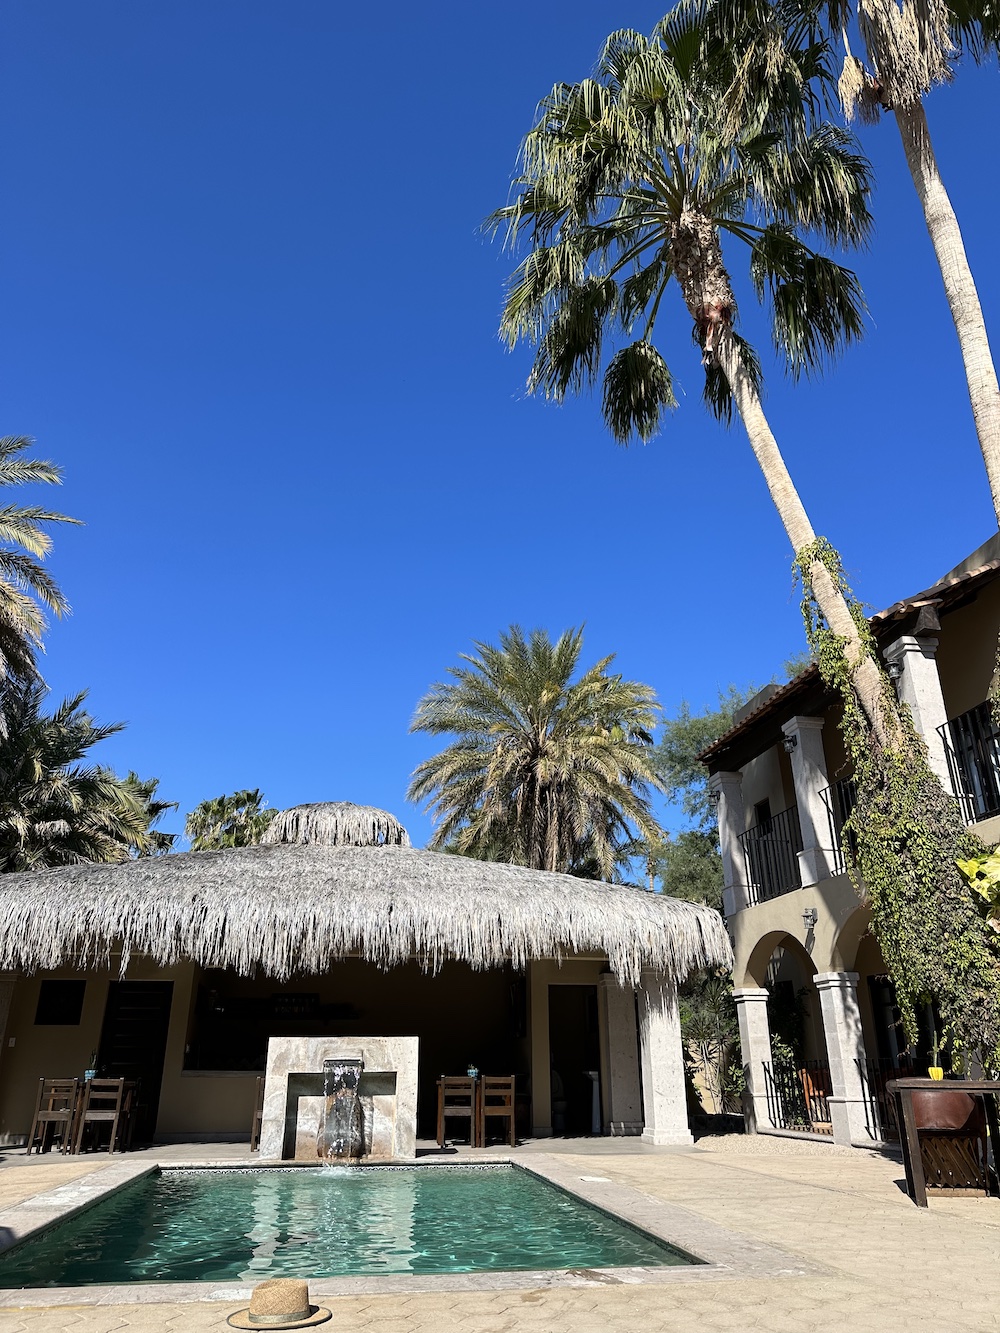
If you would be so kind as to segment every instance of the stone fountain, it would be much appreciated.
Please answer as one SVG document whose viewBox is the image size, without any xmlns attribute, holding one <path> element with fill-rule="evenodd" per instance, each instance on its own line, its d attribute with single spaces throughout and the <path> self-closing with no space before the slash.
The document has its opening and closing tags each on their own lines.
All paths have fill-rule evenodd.
<svg viewBox="0 0 1000 1333">
<path fill-rule="evenodd" d="M 340 1162 L 411 1160 L 415 1158 L 418 1039 L 414 1037 L 350 1037 L 275 1037 L 268 1044 L 260 1150 L 261 1157 L 271 1160 L 327 1161 Z"/>
</svg>

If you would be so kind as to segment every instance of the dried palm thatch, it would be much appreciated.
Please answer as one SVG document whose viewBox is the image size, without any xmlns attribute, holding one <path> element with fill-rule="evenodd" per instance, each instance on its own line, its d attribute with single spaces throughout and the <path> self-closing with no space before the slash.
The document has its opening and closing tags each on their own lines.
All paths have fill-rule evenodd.
<svg viewBox="0 0 1000 1333">
<path fill-rule="evenodd" d="M 348 802 L 327 802 L 302 805 L 278 813 L 260 838 L 261 844 L 317 844 L 325 846 L 374 846 L 385 845 L 409 847 L 410 841 L 406 830 L 389 812 Z"/>
<path fill-rule="evenodd" d="M 452 958 L 478 969 L 578 954 L 604 955 L 622 984 L 636 985 L 642 968 L 654 968 L 680 980 L 696 968 L 731 966 L 731 950 L 721 917 L 711 909 L 632 888 L 585 881 L 558 874 L 401 847 L 332 847 L 279 844 L 136 860 L 119 866 L 80 865 L 51 871 L 0 876 L 0 969 L 33 971 L 61 966 L 107 966 L 120 949 L 122 971 L 134 954 L 167 966 L 185 960 L 246 975 L 259 972 L 282 981 L 294 975 L 321 973 L 336 960 L 357 955 L 386 969 L 414 958 L 432 972 Z"/>
</svg>

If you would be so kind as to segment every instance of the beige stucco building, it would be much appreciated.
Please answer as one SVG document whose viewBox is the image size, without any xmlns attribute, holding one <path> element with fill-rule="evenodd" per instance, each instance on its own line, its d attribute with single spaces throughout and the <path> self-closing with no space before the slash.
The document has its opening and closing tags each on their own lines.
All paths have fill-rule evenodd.
<svg viewBox="0 0 1000 1333">
<path fill-rule="evenodd" d="M 117 866 L 82 866 L 0 878 L 0 1064 L 0 1143 L 19 1143 L 28 1134 L 39 1078 L 82 1076 L 86 1069 L 139 1081 L 137 1139 L 206 1140 L 249 1136 L 256 1091 L 270 1037 L 418 1037 L 418 1128 L 425 1138 L 435 1134 L 436 1079 L 474 1064 L 486 1074 L 516 1074 L 521 1134 L 586 1133 L 641 1134 L 654 1143 L 689 1142 L 676 984 L 697 966 L 729 966 L 730 944 L 718 913 L 626 886 L 614 886 L 399 846 L 336 846 L 290 840 L 269 846 L 148 858 Z"/>
<path fill-rule="evenodd" d="M 738 715 L 734 726 L 704 753 L 717 806 L 725 879 L 724 909 L 734 948 L 734 986 L 753 1118 L 759 1128 L 806 1128 L 830 1133 L 842 1143 L 869 1144 L 886 1133 L 890 1112 L 885 1094 L 885 1080 L 903 1071 L 925 1072 L 926 1051 L 905 1051 L 892 987 L 878 945 L 869 931 L 869 914 L 846 873 L 841 828 L 854 800 L 851 771 L 838 727 L 839 706 L 813 666 L 786 685 L 762 690 Z M 1000 739 L 987 702 L 1000 628 L 1000 534 L 937 583 L 872 617 L 871 627 L 900 699 L 907 703 L 928 748 L 931 765 L 960 802 L 966 819 L 989 845 L 1000 839 Z M 773 1060 L 771 1028 L 780 1025 L 785 1045 L 791 1032 L 797 1068 L 790 1076 L 787 1061 Z"/>
</svg>

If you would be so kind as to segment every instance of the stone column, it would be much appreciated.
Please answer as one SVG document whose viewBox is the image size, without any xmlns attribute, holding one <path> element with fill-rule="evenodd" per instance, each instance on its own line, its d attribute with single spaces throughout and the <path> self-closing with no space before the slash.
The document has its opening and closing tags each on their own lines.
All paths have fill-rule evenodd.
<svg viewBox="0 0 1000 1333">
<path fill-rule="evenodd" d="M 693 1140 L 688 1123 L 683 1053 L 676 984 L 661 973 L 645 969 L 641 973 L 638 1003 L 642 1084 L 643 1139 L 656 1145 L 690 1144 Z"/>
<path fill-rule="evenodd" d="M 821 794 L 829 785 L 822 736 L 824 721 L 819 717 L 796 716 L 782 725 L 783 734 L 795 741 L 790 757 L 803 848 L 798 854 L 802 887 L 815 884 L 832 877 L 836 861 L 827 806 Z"/>
<path fill-rule="evenodd" d="M 886 648 L 883 655 L 890 666 L 897 665 L 901 670 L 895 682 L 898 698 L 910 708 L 915 727 L 926 742 L 930 767 L 940 778 L 947 792 L 953 792 L 944 744 L 937 729 L 948 721 L 936 661 L 937 638 L 906 636 L 899 638 Z"/>
<path fill-rule="evenodd" d="M 736 988 L 733 993 L 736 1005 L 747 1095 L 744 1100 L 744 1114 L 747 1132 L 752 1133 L 770 1125 L 765 1088 L 763 1065 L 772 1063 L 772 1056 L 767 1008 L 768 992 L 765 988 Z"/>
<path fill-rule="evenodd" d="M 831 972 L 816 974 L 813 979 L 819 996 L 833 1093 L 829 1099 L 834 1142 L 845 1145 L 870 1143 L 872 1137 L 867 1128 L 866 1107 L 862 1077 L 857 1061 L 864 1061 L 866 1057 L 857 994 L 858 972 Z"/>
<path fill-rule="evenodd" d="M 716 798 L 719 835 L 724 874 L 723 911 L 726 918 L 748 906 L 746 862 L 742 845 L 739 840 L 745 829 L 745 817 L 742 790 L 742 774 L 738 772 L 718 772 L 709 777 L 709 788 Z"/>
<path fill-rule="evenodd" d="M 621 986 L 613 973 L 604 973 L 599 978 L 600 1025 L 602 1040 L 602 1078 L 604 1133 L 612 1135 L 637 1135 L 643 1132 L 643 1120 L 639 1066 L 635 992 L 633 988 Z"/>
</svg>

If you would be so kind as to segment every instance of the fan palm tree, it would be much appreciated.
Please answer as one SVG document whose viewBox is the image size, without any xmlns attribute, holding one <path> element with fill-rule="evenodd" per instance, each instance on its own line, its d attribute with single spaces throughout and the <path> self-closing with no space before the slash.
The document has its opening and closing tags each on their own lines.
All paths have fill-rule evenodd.
<svg viewBox="0 0 1000 1333">
<path fill-rule="evenodd" d="M 545 632 L 512 626 L 495 645 L 476 643 L 474 655 L 460 655 L 465 665 L 448 669 L 452 680 L 434 685 L 419 704 L 410 730 L 459 738 L 415 769 L 407 797 L 427 802 L 438 818 L 431 846 L 552 871 L 582 870 L 587 877 L 611 877 L 620 853 L 631 841 L 634 828 L 649 840 L 663 835 L 649 807 L 649 788 L 660 786 L 652 765 L 651 734 L 659 709 L 652 689 L 608 671 L 614 656 L 605 657 L 578 675 L 583 631 L 568 630 L 553 643 Z"/>
<path fill-rule="evenodd" d="M 85 692 L 63 701 L 50 715 L 42 712 L 45 687 L 8 682 L 3 691 L 3 708 L 9 727 L 0 744 L 0 871 L 34 870 L 83 862 L 119 863 L 150 848 L 149 813 L 132 782 L 118 778 L 109 768 L 84 763 L 92 746 L 122 730 L 122 724 L 99 725 L 84 708 Z"/>
<path fill-rule="evenodd" d="M 42 525 L 54 523 L 76 523 L 80 521 L 38 506 L 0 505 L 0 679 L 11 677 L 26 682 L 37 678 L 36 655 L 41 646 L 45 625 L 44 608 L 61 618 L 69 609 L 65 597 L 41 563 L 51 548 L 51 538 Z M 60 484 L 61 472 L 50 462 L 20 456 L 34 443 L 28 436 L 0 437 L 0 486 L 40 483 Z"/>
<path fill-rule="evenodd" d="M 264 806 L 264 798 L 259 789 L 247 789 L 201 802 L 186 818 L 185 834 L 195 852 L 256 845 L 277 812 Z"/>
<path fill-rule="evenodd" d="M 980 0 L 864 0 L 857 0 L 856 15 L 852 0 L 826 0 L 832 31 L 843 34 L 846 53 L 840 84 L 841 100 L 849 120 L 857 112 L 864 121 L 877 121 L 885 110 L 894 116 L 940 270 L 961 351 L 976 430 L 986 469 L 997 521 L 1000 526 L 1000 389 L 981 304 L 956 214 L 940 172 L 922 100 L 935 85 L 951 80 L 956 59 L 965 49 L 977 59 L 997 45 L 1000 10 Z M 867 54 L 866 63 L 852 53 L 847 32 L 852 17 L 856 19 Z"/>
<path fill-rule="evenodd" d="M 538 347 L 528 389 L 558 400 L 599 378 L 603 384 L 603 417 L 616 440 L 651 439 L 675 403 L 672 374 L 655 337 L 662 301 L 675 283 L 691 317 L 704 368 L 706 405 L 727 420 L 736 407 L 796 555 L 807 555 L 805 574 L 828 625 L 842 641 L 859 700 L 876 734 L 887 742 L 897 733 L 884 714 L 883 678 L 865 647 L 841 589 L 818 553 L 815 535 L 760 404 L 760 360 L 737 330 L 737 303 L 721 242 L 746 246 L 752 289 L 769 308 L 775 345 L 793 376 L 818 369 L 828 357 L 862 334 L 865 305 L 856 276 L 806 239 L 831 247 L 861 243 L 869 232 L 869 168 L 849 134 L 819 119 L 818 101 L 831 79 L 827 47 L 810 21 L 772 28 L 774 41 L 761 77 L 735 116 L 728 95 L 736 80 L 741 47 L 720 17 L 720 5 L 691 3 L 674 8 L 649 37 L 623 30 L 608 38 L 594 78 L 553 88 L 525 140 L 512 202 L 490 218 L 515 246 L 526 233 L 531 248 L 509 282 L 500 331 L 511 346 L 524 339 Z M 617 334 L 621 344 L 609 359 L 603 356 L 605 338 Z"/>
</svg>

